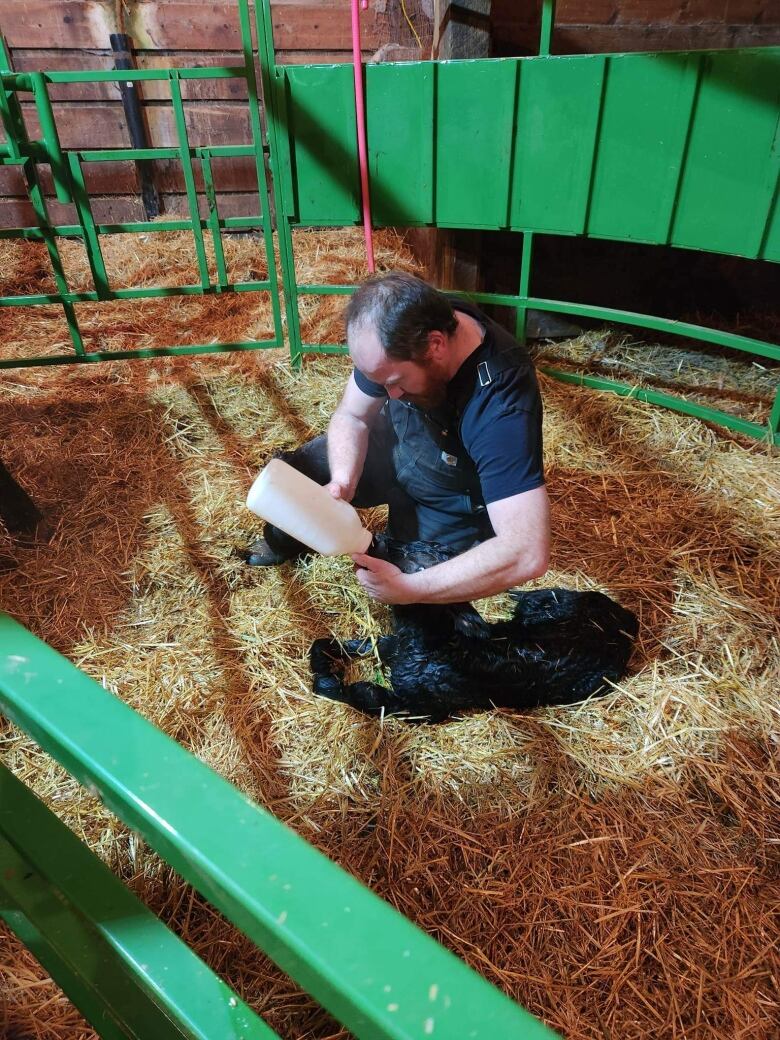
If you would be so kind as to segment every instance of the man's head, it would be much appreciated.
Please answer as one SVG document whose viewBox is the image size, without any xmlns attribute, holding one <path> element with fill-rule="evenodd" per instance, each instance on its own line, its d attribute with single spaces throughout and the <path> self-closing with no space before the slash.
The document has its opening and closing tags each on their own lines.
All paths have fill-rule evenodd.
<svg viewBox="0 0 780 1040">
<path fill-rule="evenodd" d="M 424 408 L 431 408 L 443 402 L 450 377 L 450 341 L 458 329 L 458 322 L 450 302 L 443 294 L 413 275 L 398 272 L 368 279 L 351 298 L 345 313 L 348 346 L 355 366 L 370 379 L 385 386 L 391 397 L 405 400 Z"/>
</svg>

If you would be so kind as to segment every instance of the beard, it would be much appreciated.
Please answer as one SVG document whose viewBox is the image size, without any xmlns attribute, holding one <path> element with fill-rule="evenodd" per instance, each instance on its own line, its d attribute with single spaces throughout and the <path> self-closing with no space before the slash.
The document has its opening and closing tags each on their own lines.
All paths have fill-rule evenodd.
<svg viewBox="0 0 780 1040">
<path fill-rule="evenodd" d="M 430 410 L 440 406 L 446 402 L 448 381 L 432 374 L 426 382 L 426 386 L 420 393 L 410 394 L 404 394 L 401 399 L 406 402 L 424 410 Z"/>
<path fill-rule="evenodd" d="M 435 392 L 428 392 L 425 394 L 416 394 L 414 395 L 404 394 L 401 400 L 413 405 L 419 409 L 428 411 L 440 406 L 446 401 L 446 387 L 442 387 L 441 389 Z"/>
</svg>

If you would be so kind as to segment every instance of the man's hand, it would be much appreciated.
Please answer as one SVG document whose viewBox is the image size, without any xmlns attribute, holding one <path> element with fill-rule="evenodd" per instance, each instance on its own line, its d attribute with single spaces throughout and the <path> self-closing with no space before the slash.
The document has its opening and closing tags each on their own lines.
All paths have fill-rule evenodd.
<svg viewBox="0 0 780 1040">
<path fill-rule="evenodd" d="M 356 482 L 350 482 L 344 479 L 334 479 L 327 485 L 327 489 L 333 498 L 350 502 L 354 496 L 356 484 Z"/>
<path fill-rule="evenodd" d="M 352 559 L 356 565 L 356 578 L 369 596 L 381 602 L 389 604 L 407 604 L 415 601 L 414 593 L 410 586 L 409 577 L 393 564 L 364 554 L 352 554 Z"/>
</svg>

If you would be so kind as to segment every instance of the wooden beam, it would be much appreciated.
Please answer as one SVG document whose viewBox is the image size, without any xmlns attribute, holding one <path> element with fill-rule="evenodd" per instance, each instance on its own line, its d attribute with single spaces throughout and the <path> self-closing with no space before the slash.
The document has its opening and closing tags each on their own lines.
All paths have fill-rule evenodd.
<svg viewBox="0 0 780 1040">
<path fill-rule="evenodd" d="M 162 2 L 141 2 L 130 5 L 125 29 L 139 49 L 172 49 L 190 51 L 220 51 L 241 49 L 237 6 L 231 2 L 204 3 L 200 0 L 166 0 Z M 115 31 L 114 4 L 95 0 L 0 0 L 0 20 L 9 46 L 13 48 L 77 49 L 106 48 L 111 31 Z M 275 44 L 278 50 L 315 51 L 337 51 L 351 49 L 350 6 L 340 0 L 326 0 L 319 3 L 274 3 L 272 10 Z M 364 48 L 372 52 L 382 44 L 381 22 L 370 7 L 362 21 Z"/>
<path fill-rule="evenodd" d="M 103 102 L 91 104 L 69 103 L 60 102 L 53 105 L 60 140 L 63 148 L 81 150 L 88 149 L 129 147 L 130 142 L 121 102 Z M 219 144 L 250 144 L 249 108 L 241 102 L 200 102 L 186 106 L 185 111 L 190 144 L 192 147 Z M 152 147 L 170 147 L 178 144 L 172 106 L 153 104 L 145 108 L 150 130 Z M 40 137 L 40 128 L 35 107 L 27 102 L 23 107 L 25 120 L 30 137 L 35 139 Z"/>
<path fill-rule="evenodd" d="M 97 222 L 106 224 L 146 220 L 140 196 L 130 195 L 98 196 L 92 200 L 92 209 Z M 224 218 L 238 216 L 258 216 L 259 200 L 256 192 L 220 193 L 218 200 L 220 216 Z M 26 199 L 14 198 L 0 198 L 0 228 L 34 226 L 36 222 L 32 208 Z M 188 216 L 187 196 L 183 194 L 171 194 L 161 193 L 164 217 L 180 215 Z M 62 204 L 53 199 L 48 202 L 49 213 L 54 224 L 77 224 L 74 206 Z M 201 197 L 201 216 L 205 218 L 205 199 Z"/>
</svg>

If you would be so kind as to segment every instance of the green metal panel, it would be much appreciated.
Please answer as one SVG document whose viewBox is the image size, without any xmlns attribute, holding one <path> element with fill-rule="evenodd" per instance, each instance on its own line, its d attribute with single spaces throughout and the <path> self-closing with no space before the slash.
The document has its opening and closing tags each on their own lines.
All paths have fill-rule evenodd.
<svg viewBox="0 0 780 1040">
<path fill-rule="evenodd" d="M 368 143 L 372 216 L 374 226 L 408 226 L 431 223 L 433 219 L 433 170 L 434 80 L 435 66 L 429 62 L 412 64 L 382 63 L 366 65 L 367 139 Z"/>
<path fill-rule="evenodd" d="M 702 79 L 671 239 L 674 245 L 756 257 L 760 250 L 780 164 L 777 135 L 780 100 L 780 48 L 763 51 L 724 52 L 705 55 Z"/>
<path fill-rule="evenodd" d="M 348 64 L 327 66 L 293 66 L 285 68 L 287 91 L 287 114 L 296 191 L 295 204 L 296 221 L 305 224 L 350 224 L 358 221 L 360 195 L 356 143 L 356 129 L 352 66 Z"/>
<path fill-rule="evenodd" d="M 440 226 L 497 228 L 506 226 L 518 62 L 512 58 L 492 61 L 479 60 L 438 63 L 436 72 L 436 178 L 435 221 Z"/>
<path fill-rule="evenodd" d="M 608 58 L 608 77 L 604 100 L 599 148 L 596 155 L 592 198 L 587 230 L 589 234 L 610 238 L 657 242 L 665 241 L 676 199 L 678 183 L 696 91 L 700 57 L 690 54 L 650 55 L 621 55 Z"/>
<path fill-rule="evenodd" d="M 90 995 L 81 1011 L 90 1018 L 100 1006 L 117 1024 L 138 1037 L 237 1040 L 278 1040 L 277 1035 L 111 873 L 105 865 L 16 778 L 0 764 L 0 887 L 36 930 L 42 941 L 80 982 L 79 992 L 72 995 L 75 1003 L 85 990 Z M 99 1029 L 103 1015 L 92 1023 Z"/>
<path fill-rule="evenodd" d="M 553 1036 L 551 1032 L 388 905 L 144 719 L 5 614 L 0 614 L 0 704 L 8 717 L 29 733 L 82 783 L 89 785 L 120 818 L 139 832 L 157 852 L 361 1040 L 495 1040 L 499 1037 L 539 1040 Z"/>
<path fill-rule="evenodd" d="M 523 60 L 521 68 L 510 217 L 512 228 L 571 233 L 581 233 L 586 225 L 593 159 L 599 122 L 600 103 L 605 75 L 605 58 L 601 56 L 552 57 Z"/>
</svg>

